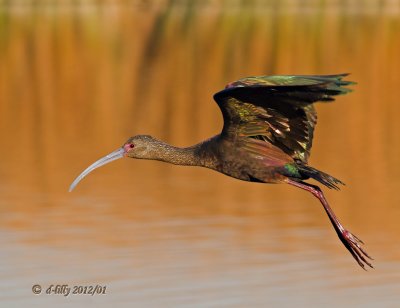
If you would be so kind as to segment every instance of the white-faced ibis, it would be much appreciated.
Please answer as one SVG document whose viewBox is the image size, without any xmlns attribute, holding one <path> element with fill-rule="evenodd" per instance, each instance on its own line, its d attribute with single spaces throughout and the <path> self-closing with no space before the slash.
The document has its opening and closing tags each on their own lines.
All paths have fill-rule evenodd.
<svg viewBox="0 0 400 308">
<path fill-rule="evenodd" d="M 129 138 L 122 147 L 97 161 L 90 166 L 77 177 L 70 187 L 71 192 L 80 180 L 93 170 L 114 160 L 124 157 L 157 160 L 179 165 L 198 166 L 209 168 L 240 180 L 264 183 L 286 183 L 310 192 L 321 202 L 339 238 L 361 267 L 365 269 L 365 264 L 372 267 L 367 258 L 372 259 L 361 246 L 362 241 L 343 227 L 329 205 L 321 189 L 317 186 L 304 182 L 311 178 L 330 188 L 339 189 L 338 185 L 343 183 L 337 179 L 308 165 L 308 160 L 312 143 L 313 133 L 317 118 L 313 103 L 320 101 L 327 102 L 334 101 L 333 96 L 347 93 L 352 90 L 344 87 L 355 83 L 343 80 L 347 73 L 338 75 L 306 76 L 273 76 L 247 77 L 227 85 L 225 89 L 215 94 L 214 98 L 223 113 L 224 125 L 220 134 L 193 146 L 184 148 L 175 147 L 147 135 L 139 135 Z"/>
</svg>

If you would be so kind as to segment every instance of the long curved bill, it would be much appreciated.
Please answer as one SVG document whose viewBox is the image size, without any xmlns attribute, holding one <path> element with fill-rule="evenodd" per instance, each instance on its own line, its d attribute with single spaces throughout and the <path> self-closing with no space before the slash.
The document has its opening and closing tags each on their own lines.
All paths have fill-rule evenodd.
<svg viewBox="0 0 400 308">
<path fill-rule="evenodd" d="M 125 151 L 123 148 L 120 148 L 100 159 L 91 165 L 86 169 L 74 180 L 69 189 L 70 193 L 77 185 L 82 179 L 95 169 L 113 161 L 124 157 Z"/>
</svg>

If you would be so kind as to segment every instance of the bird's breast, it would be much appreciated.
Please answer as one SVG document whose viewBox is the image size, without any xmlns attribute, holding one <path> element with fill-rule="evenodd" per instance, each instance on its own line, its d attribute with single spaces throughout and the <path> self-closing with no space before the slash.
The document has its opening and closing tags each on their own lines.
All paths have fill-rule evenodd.
<svg viewBox="0 0 400 308">
<path fill-rule="evenodd" d="M 239 148 L 228 151 L 226 151 L 222 157 L 218 171 L 219 171 L 227 175 L 241 180 L 254 182 L 277 183 L 281 183 L 284 179 L 279 172 L 281 166 L 268 164 L 263 156 L 255 156 L 240 148 Z"/>
<path fill-rule="evenodd" d="M 275 183 L 281 182 L 280 176 L 277 173 L 277 165 L 268 165 L 262 156 L 253 156 L 250 152 L 246 151 L 240 142 L 234 142 L 217 136 L 212 138 L 203 145 L 199 154 L 201 156 L 202 166 L 209 168 L 234 178 L 246 181 L 251 181 Z"/>
</svg>

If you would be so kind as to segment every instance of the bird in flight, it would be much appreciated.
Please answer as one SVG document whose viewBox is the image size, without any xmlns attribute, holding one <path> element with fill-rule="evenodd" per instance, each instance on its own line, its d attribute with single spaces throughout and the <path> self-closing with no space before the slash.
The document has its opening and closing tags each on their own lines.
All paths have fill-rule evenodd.
<svg viewBox="0 0 400 308">
<path fill-rule="evenodd" d="M 365 265 L 373 267 L 368 259 L 372 259 L 362 247 L 363 242 L 356 236 L 344 228 L 329 205 L 322 191 L 318 186 L 305 182 L 311 178 L 331 189 L 338 189 L 342 182 L 330 175 L 308 165 L 314 130 L 317 118 L 313 103 L 318 102 L 332 102 L 334 96 L 348 93 L 352 90 L 345 87 L 355 83 L 343 80 L 348 74 L 336 75 L 284 75 L 249 77 L 230 83 L 222 90 L 215 94 L 214 98 L 222 112 L 224 123 L 221 133 L 209 139 L 190 147 L 181 148 L 173 146 L 147 135 L 138 135 L 130 138 L 118 149 L 92 164 L 78 176 L 70 186 L 70 192 L 88 174 L 95 169 L 117 159 L 124 157 L 162 161 L 178 165 L 197 166 L 209 168 L 240 180 L 263 183 L 285 183 L 306 190 L 319 199 L 341 241 L 361 267 L 365 269 Z"/>
</svg>

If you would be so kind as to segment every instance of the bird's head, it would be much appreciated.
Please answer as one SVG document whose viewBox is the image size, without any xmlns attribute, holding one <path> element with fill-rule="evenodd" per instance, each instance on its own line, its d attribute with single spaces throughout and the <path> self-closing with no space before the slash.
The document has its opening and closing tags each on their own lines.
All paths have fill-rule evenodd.
<svg viewBox="0 0 400 308">
<path fill-rule="evenodd" d="M 122 147 L 123 151 L 124 149 L 123 156 L 132 158 L 145 159 L 152 159 L 157 150 L 162 143 L 158 140 L 148 135 L 135 135 L 137 136 L 130 137 Z"/>
<path fill-rule="evenodd" d="M 71 185 L 69 191 L 72 191 L 82 179 L 95 169 L 100 167 L 113 161 L 121 158 L 126 157 L 142 159 L 154 159 L 157 154 L 157 149 L 164 143 L 148 135 L 138 135 L 129 138 L 123 145 L 123 146 L 114 151 L 100 159 L 95 162 L 82 172 L 74 181 Z"/>
</svg>

